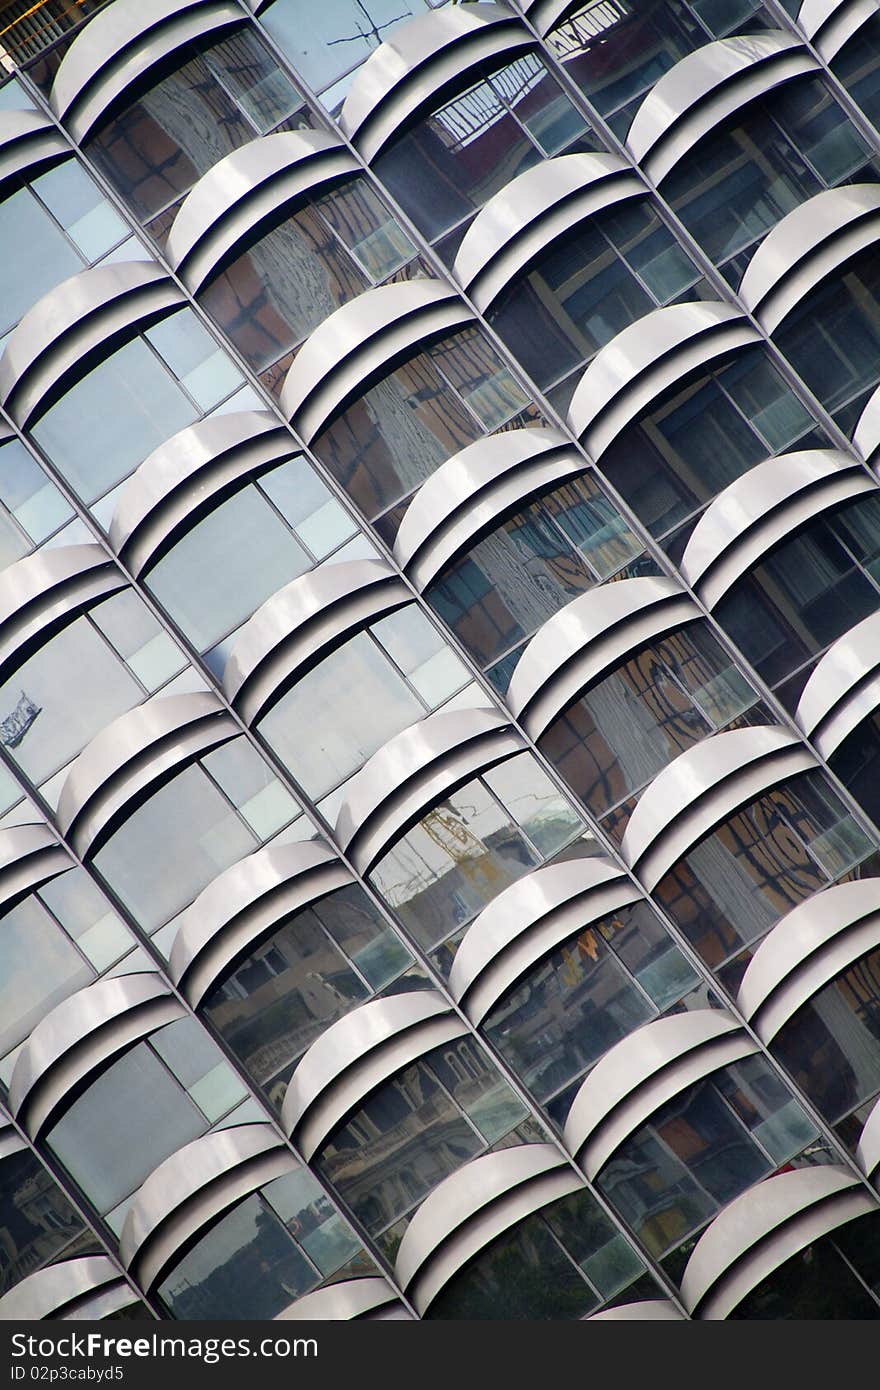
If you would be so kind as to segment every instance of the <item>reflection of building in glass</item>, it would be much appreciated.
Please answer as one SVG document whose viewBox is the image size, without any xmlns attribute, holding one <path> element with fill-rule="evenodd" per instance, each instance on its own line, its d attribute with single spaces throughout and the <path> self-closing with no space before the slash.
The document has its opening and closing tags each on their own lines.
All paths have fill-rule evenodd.
<svg viewBox="0 0 880 1390">
<path fill-rule="evenodd" d="M 0 1316 L 492 1318 L 877 1318 L 880 1147 L 880 337 L 880 16 L 849 5 L 671 0 L 432 5 L 426 0 L 123 1 L 68 7 L 9 6 L 0 40 L 0 336 Z"/>
</svg>

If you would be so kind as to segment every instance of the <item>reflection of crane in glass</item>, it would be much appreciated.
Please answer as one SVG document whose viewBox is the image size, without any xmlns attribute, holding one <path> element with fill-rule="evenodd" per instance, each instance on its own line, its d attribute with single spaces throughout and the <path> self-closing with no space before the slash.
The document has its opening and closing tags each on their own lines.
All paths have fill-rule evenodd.
<svg viewBox="0 0 880 1390">
<path fill-rule="evenodd" d="M 473 884 L 492 883 L 502 876 L 502 869 L 489 847 L 467 827 L 457 809 L 449 805 L 435 808 L 424 815 L 416 827 L 440 848 L 446 862 L 439 864 L 430 862 L 425 852 L 419 849 L 416 838 L 404 838 L 392 854 L 403 877 L 394 882 L 387 882 L 383 890 L 392 906 L 411 901 L 441 879 L 453 865 Z M 410 868 L 406 859 L 418 866 Z"/>
<path fill-rule="evenodd" d="M 408 11 L 384 23 L 377 23 L 360 0 L 353 1 L 369 23 L 369 29 L 364 29 L 358 24 L 356 33 L 349 36 L 344 36 L 326 41 L 328 46 L 344 43 L 368 40 L 372 38 L 377 44 L 381 44 L 381 31 L 388 28 L 412 16 L 412 12 Z"/>
<path fill-rule="evenodd" d="M 453 812 L 434 809 L 423 818 L 421 825 L 427 835 L 457 864 L 486 856 L 488 852 L 485 845 Z"/>
<path fill-rule="evenodd" d="M 422 820 L 422 826 L 428 836 L 444 851 L 465 877 L 484 886 L 493 884 L 500 879 L 508 881 L 496 857 L 485 843 L 468 828 L 452 809 L 444 810 L 436 808 Z"/>
</svg>

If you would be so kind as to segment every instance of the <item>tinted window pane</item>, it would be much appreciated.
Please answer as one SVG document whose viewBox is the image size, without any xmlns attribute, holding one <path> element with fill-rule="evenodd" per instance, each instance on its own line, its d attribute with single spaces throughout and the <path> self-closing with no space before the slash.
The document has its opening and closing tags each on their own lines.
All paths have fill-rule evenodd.
<svg viewBox="0 0 880 1390">
<path fill-rule="evenodd" d="M 300 342 L 331 313 L 370 285 L 315 210 L 306 208 L 280 227 L 264 236 L 244 255 L 237 259 L 200 294 L 199 300 L 258 372 L 278 359 L 287 349 Z"/>
<path fill-rule="evenodd" d="M 150 932 L 180 910 L 223 869 L 257 847 L 258 841 L 235 815 L 230 805 L 198 767 L 191 767 L 164 786 L 132 814 L 95 857 L 96 867 L 145 929 Z"/>
<path fill-rule="evenodd" d="M 534 1320 L 584 1317 L 600 1301 L 540 1219 L 532 1217 L 518 1222 L 513 1231 L 496 1241 L 447 1286 L 429 1306 L 428 1316 L 433 1319 L 513 1319 Z"/>
<path fill-rule="evenodd" d="M 73 1105 L 48 1134 L 47 1143 L 100 1212 L 108 1212 L 141 1183 L 162 1160 L 207 1129 L 205 1118 L 144 1042 L 133 1049 L 103 1073 Z"/>
<path fill-rule="evenodd" d="M 329 1025 L 370 996 L 369 990 L 334 943 L 329 939 L 314 911 L 300 912 L 241 963 L 224 984 L 207 998 L 205 1009 L 208 1017 L 258 1084 L 266 1089 L 274 1103 L 280 1106 L 293 1063 Z"/>
<path fill-rule="evenodd" d="M 646 784 L 678 754 L 721 727 L 754 702 L 756 694 L 726 658 L 710 636 L 691 630 L 674 635 L 636 656 L 590 689 L 550 726 L 538 745 L 595 814 L 600 814 Z"/>
<path fill-rule="evenodd" d="M 418 486 L 447 458 L 481 435 L 480 429 L 429 358 L 423 355 L 397 370 L 351 406 L 317 439 L 313 449 L 365 514 L 371 518 Z"/>
<path fill-rule="evenodd" d="M 0 263 L 0 332 L 14 325 L 33 304 L 52 288 L 83 269 L 85 262 L 27 188 L 21 188 L 0 203 L 0 239 L 7 249 Z"/>
<path fill-rule="evenodd" d="M 0 978 L 3 982 L 4 1005 L 0 1033 L 0 1057 L 25 1038 L 36 1024 L 60 1001 L 92 980 L 93 973 L 71 942 L 36 899 L 30 897 L 0 918 Z"/>
<path fill-rule="evenodd" d="M 650 1002 L 597 935 L 589 930 L 555 951 L 491 1012 L 484 1025 L 487 1035 L 510 1066 L 541 1102 L 586 1070 L 604 1052 L 655 1013 Z"/>
<path fill-rule="evenodd" d="M 779 347 L 827 409 L 834 413 L 875 385 L 880 375 L 880 326 L 875 308 L 880 287 L 880 269 L 872 252 L 848 264 L 843 272 L 832 275 L 810 294 L 788 315 L 775 338 Z M 815 350 L 820 342 L 822 346 L 821 354 Z"/>
<path fill-rule="evenodd" d="M 470 783 L 441 803 L 380 860 L 369 877 L 420 946 L 428 950 L 473 916 L 507 886 L 541 860 L 512 821 L 479 782 Z"/>
<path fill-rule="evenodd" d="M 300 96 L 252 31 L 245 29 L 198 55 L 190 48 L 191 57 L 108 123 L 90 140 L 89 153 L 97 166 L 124 197 L 136 215 L 146 219 L 184 192 L 222 157 L 277 124 L 284 116 L 302 106 Z"/>
<path fill-rule="evenodd" d="M 788 1261 L 755 1288 L 728 1316 L 733 1319 L 777 1320 L 878 1319 L 880 1308 L 841 1257 L 831 1241 L 825 1240 L 813 1244 Z"/>
<path fill-rule="evenodd" d="M 53 1260 L 65 1249 L 68 1256 L 90 1254 L 98 1249 L 98 1243 L 85 1228 L 69 1202 L 37 1159 L 26 1150 L 0 1161 L 0 1294 L 5 1293 L 22 1279 Z"/>
<path fill-rule="evenodd" d="M 596 229 L 581 229 L 541 259 L 539 265 L 513 288 L 505 292 L 487 316 L 503 340 L 538 384 L 544 388 L 593 355 L 617 333 L 654 307 L 655 303 Z"/>
<path fill-rule="evenodd" d="M 425 716 L 425 709 L 368 634 L 361 634 L 349 641 L 300 679 L 259 724 L 262 735 L 309 794 L 319 797 L 350 775 L 393 735 Z"/>
<path fill-rule="evenodd" d="M 773 1050 L 826 1119 L 835 1122 L 880 1090 L 880 953 L 873 952 L 823 988 L 787 1022 L 773 1043 Z"/>
<path fill-rule="evenodd" d="M 353 0 L 331 0 L 314 9 L 309 7 L 307 24 L 301 0 L 276 0 L 261 18 L 267 30 L 275 39 L 291 63 L 312 89 L 320 92 L 366 60 L 380 42 L 388 40 L 396 28 L 428 8 L 420 0 L 376 0 L 370 6 L 370 23 L 365 25 L 363 9 Z"/>
<path fill-rule="evenodd" d="M 430 240 L 482 205 L 516 175 L 539 161 L 542 155 L 509 111 L 492 85 L 483 81 L 433 114 L 396 142 L 374 162 L 377 174 L 399 204 Z"/>
<path fill-rule="evenodd" d="M 244 489 L 208 515 L 149 571 L 148 586 L 197 649 L 205 650 L 252 615 L 261 604 L 276 591 L 311 567 L 311 560 L 282 521 L 259 492 L 253 487 Z M 252 563 L 255 555 L 260 557 L 259 566 Z"/>
<path fill-rule="evenodd" d="M 159 1295 L 177 1319 L 223 1320 L 228 1319 L 270 1319 L 319 1281 L 317 1275 L 275 1215 L 257 1195 L 251 1195 L 211 1229 L 158 1287 Z"/>
<path fill-rule="evenodd" d="M 332 1181 L 348 1205 L 371 1233 L 382 1229 L 481 1149 L 481 1141 L 423 1065 L 417 1064 L 375 1092 L 320 1152 L 319 1169 Z"/>
<path fill-rule="evenodd" d="M 141 339 L 135 339 L 84 377 L 41 417 L 31 433 L 84 502 L 92 502 L 128 474 L 157 446 L 197 417 L 197 412 L 160 361 Z"/>
</svg>

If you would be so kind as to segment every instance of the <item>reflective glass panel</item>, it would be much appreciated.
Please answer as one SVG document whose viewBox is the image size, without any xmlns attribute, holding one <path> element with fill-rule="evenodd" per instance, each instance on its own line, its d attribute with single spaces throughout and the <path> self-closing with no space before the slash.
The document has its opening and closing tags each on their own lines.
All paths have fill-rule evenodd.
<svg viewBox="0 0 880 1390">
<path fill-rule="evenodd" d="M 246 487 L 208 514 L 150 570 L 146 581 L 149 588 L 184 634 L 202 652 L 253 614 L 268 597 L 311 567 L 311 559 L 256 487 Z M 259 566 L 252 563 L 255 555 L 260 557 Z"/>
<path fill-rule="evenodd" d="M 252 27 L 247 27 L 198 54 L 192 47 L 177 54 L 175 70 L 104 124 L 89 142 L 90 157 L 139 218 L 147 219 L 178 197 L 225 155 L 275 126 L 289 114 L 296 113 L 295 125 L 311 124 L 300 95 L 287 76 L 281 72 Z"/>
<path fill-rule="evenodd" d="M 807 773 L 764 794 L 703 840 L 657 885 L 656 898 L 682 928 L 706 963 L 717 968 L 731 953 L 763 936 L 786 911 L 853 867 L 870 852 L 870 841 L 819 774 Z"/>
<path fill-rule="evenodd" d="M 119 715 L 139 704 L 144 697 L 143 689 L 85 616 L 64 628 L 16 671 L 15 678 L 0 689 L 0 741 L 28 778 L 37 786 L 76 755 L 91 739 Z"/>
<path fill-rule="evenodd" d="M 379 861 L 370 878 L 422 949 L 429 949 L 477 913 L 505 887 L 540 862 L 537 854 L 479 782 L 472 782 L 440 804 Z"/>
<path fill-rule="evenodd" d="M 408 494 L 435 471 L 443 461 L 480 436 L 481 429 L 427 355 L 417 356 L 372 388 L 346 410 L 315 440 L 314 452 L 369 519 Z"/>
<path fill-rule="evenodd" d="M 318 798 L 359 768 L 367 758 L 394 735 L 426 715 L 425 709 L 367 632 L 361 633 L 337 649 L 301 678 L 258 724 L 262 735 L 309 794 Z"/>
<path fill-rule="evenodd" d="M 136 1188 L 162 1160 L 208 1129 L 203 1115 L 146 1044 L 141 1042 L 108 1068 L 67 1111 L 47 1135 L 47 1143 L 99 1212 L 107 1213 Z"/>
<path fill-rule="evenodd" d="M 380 977 L 391 978 L 409 965 L 412 957 L 384 925 L 360 889 L 352 886 L 293 916 L 257 947 L 205 1001 L 205 1012 L 233 1052 L 276 1105 L 280 1106 L 294 1062 L 325 1029 L 371 995 L 370 982 L 353 966 L 369 963 Z M 348 958 L 339 945 L 348 948 Z"/>
<path fill-rule="evenodd" d="M 369 1232 L 376 1233 L 414 1205 L 448 1175 L 483 1148 L 480 1139 L 423 1064 L 416 1064 L 374 1092 L 321 1150 L 316 1164 Z"/>
<path fill-rule="evenodd" d="M 832 982 L 826 985 L 788 1021 L 772 1043 L 772 1050 L 822 1115 L 831 1122 L 836 1122 L 878 1091 L 880 1087 L 880 952 L 874 951 L 846 969 Z"/>
<path fill-rule="evenodd" d="M 61 1190 L 33 1154 L 25 1150 L 5 1157 L 0 1164 L 0 1295 L 4 1294 L 28 1275 L 53 1261 L 64 1251 L 66 1257 L 94 1253 L 99 1249 L 98 1242 L 85 1227 Z"/>
<path fill-rule="evenodd" d="M 60 1001 L 92 981 L 93 972 L 65 934 L 51 918 L 37 898 L 30 896 L 0 918 L 0 978 L 3 982 L 3 1008 L 0 1032 L 0 1057 L 25 1038 L 39 1021 Z"/>
<path fill-rule="evenodd" d="M 674 757 L 732 720 L 757 699 L 755 693 L 709 634 L 694 624 L 638 654 L 595 685 L 553 723 L 539 741 L 539 747 L 597 816 L 652 780 Z"/>
<path fill-rule="evenodd" d="M 257 847 L 258 839 L 246 829 L 227 801 L 198 766 L 192 766 L 170 781 L 134 812 L 98 852 L 94 860 L 98 870 L 147 932 L 151 932 L 181 909 L 222 870 Z"/>
<path fill-rule="evenodd" d="M 10 328 L 46 293 L 64 280 L 82 270 L 87 262 L 80 256 L 59 227 L 26 186 L 22 187 L 0 202 L 0 238 L 7 251 L 0 263 L 0 333 Z"/>
<path fill-rule="evenodd" d="M 216 1320 L 243 1319 L 266 1320 L 272 1318 L 319 1281 L 319 1276 L 287 1233 L 281 1221 L 256 1193 L 241 1202 L 210 1229 L 159 1285 L 158 1294 L 176 1319 Z"/>
<path fill-rule="evenodd" d="M 599 1177 L 600 1190 L 609 1198 L 652 1255 L 659 1256 L 699 1226 L 740 1193 L 774 1168 L 768 1156 L 760 1151 L 722 1101 L 712 1085 L 706 1081 L 665 1105 L 649 1122 L 619 1148 Z"/>
<path fill-rule="evenodd" d="M 140 337 L 129 342 L 76 383 L 32 428 L 33 437 L 83 501 L 92 502 L 129 474 L 154 448 L 197 418 L 198 412 L 163 364 Z"/>
</svg>

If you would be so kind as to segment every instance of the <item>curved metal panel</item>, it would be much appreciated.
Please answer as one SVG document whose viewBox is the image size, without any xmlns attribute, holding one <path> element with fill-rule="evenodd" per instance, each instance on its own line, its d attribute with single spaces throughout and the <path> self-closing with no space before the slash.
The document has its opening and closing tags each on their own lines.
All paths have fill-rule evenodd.
<svg viewBox="0 0 880 1390">
<path fill-rule="evenodd" d="M 642 102 L 632 122 L 626 142 L 631 153 L 652 180 L 659 184 L 702 138 L 747 104 L 791 79 L 818 70 L 818 62 L 795 37 L 778 30 L 767 30 L 750 35 L 740 35 L 708 43 L 681 59 L 659 79 Z"/>
<path fill-rule="evenodd" d="M 174 775 L 187 761 L 235 736 L 240 731 L 213 692 L 156 696 L 115 719 L 91 741 L 75 760 L 62 787 L 57 813 L 58 824 L 82 857 L 94 853 L 124 818 L 133 802 L 144 797 L 150 789 Z"/>
<path fill-rule="evenodd" d="M 880 11 L 878 0 L 803 0 L 797 19 L 799 25 L 827 63 L 831 63 L 844 46 L 866 22 Z"/>
<path fill-rule="evenodd" d="M 690 372 L 708 366 L 720 356 L 760 341 L 759 333 L 738 309 L 718 302 L 696 302 L 655 309 L 621 331 L 597 353 L 580 378 L 568 411 L 568 423 L 595 461 L 643 410 Z"/>
<path fill-rule="evenodd" d="M 758 246 L 742 278 L 738 295 L 768 334 L 772 334 L 792 310 L 827 277 L 858 252 L 875 243 L 880 237 L 880 188 L 873 184 L 853 184 L 820 192 L 783 217 Z"/>
<path fill-rule="evenodd" d="M 853 444 L 865 460 L 877 467 L 877 454 L 880 449 L 880 388 L 877 388 L 869 398 L 861 414 L 853 434 Z"/>
<path fill-rule="evenodd" d="M 0 916 L 8 911 L 28 893 L 74 866 L 74 862 L 56 839 L 48 825 L 30 824 L 0 829 Z"/>
<path fill-rule="evenodd" d="M 795 720 L 825 759 L 830 758 L 861 722 L 875 713 L 880 706 L 880 613 L 875 613 L 860 621 L 837 639 L 818 661 L 805 686 L 796 711 Z"/>
<path fill-rule="evenodd" d="M 8 338 L 0 363 L 0 402 L 21 427 L 27 426 L 44 406 L 85 372 L 95 353 L 110 339 L 118 347 L 121 335 L 134 336 L 142 327 L 184 303 L 181 294 L 165 271 L 155 261 L 113 262 L 77 273 L 47 293 L 27 312 Z"/>
<path fill-rule="evenodd" d="M 127 579 L 97 542 L 79 545 L 44 548 L 24 557 L 0 572 L 0 685 L 10 679 L 18 668 L 65 626 L 103 598 L 126 587 Z"/>
<path fill-rule="evenodd" d="M 0 112 L 0 196 L 5 196 L 5 185 L 11 180 L 31 176 L 48 163 L 72 155 L 73 151 L 61 134 L 42 113 L 36 110 L 9 110 Z"/>
<path fill-rule="evenodd" d="M 474 1025 L 478 1025 L 503 996 L 522 976 L 565 940 L 602 917 L 642 898 L 641 892 L 613 862 L 597 857 L 550 864 L 536 869 L 502 891 L 474 920 L 462 939 L 454 959 L 449 980 L 450 991 Z"/>
<path fill-rule="evenodd" d="M 38 1023 L 18 1055 L 9 1088 L 9 1109 L 33 1139 L 53 1121 L 77 1087 L 127 1048 L 162 1026 L 184 1016 L 184 1010 L 157 973 L 140 973 L 103 979 L 68 996 Z"/>
<path fill-rule="evenodd" d="M 786 779 L 817 766 L 815 758 L 797 736 L 782 727 L 764 725 L 717 733 L 676 757 L 646 789 L 629 819 L 621 846 L 622 856 L 650 892 L 697 842 L 742 807 Z"/>
<path fill-rule="evenodd" d="M 61 1261 L 36 1270 L 27 1276 L 0 1298 L 0 1321 L 37 1321 L 49 1319 L 63 1319 L 68 1316 L 72 1305 L 77 1305 L 81 1317 L 92 1317 L 91 1295 L 115 1293 L 119 1298 L 118 1307 L 134 1302 L 135 1296 L 118 1268 L 108 1256 L 94 1255 Z"/>
<path fill-rule="evenodd" d="M 280 398 L 281 410 L 308 445 L 353 394 L 386 371 L 391 371 L 391 362 L 408 351 L 416 355 L 425 341 L 469 323 L 474 316 L 456 292 L 442 281 L 421 277 L 368 290 L 330 314 L 302 345 L 285 379 Z"/>
<path fill-rule="evenodd" d="M 150 1289 L 201 1230 L 243 1198 L 275 1178 L 297 1169 L 298 1164 L 270 1124 L 261 1122 L 225 1128 L 196 1138 L 163 1161 L 142 1184 L 127 1212 L 120 1237 L 120 1257 L 124 1266 L 144 1289 Z"/>
<path fill-rule="evenodd" d="M 858 1216 L 880 1209 L 852 1172 L 840 1166 L 806 1167 L 767 1178 L 737 1197 L 719 1213 L 698 1241 L 684 1272 L 681 1288 L 683 1304 L 692 1316 L 713 1320 L 723 1319 L 768 1276 L 801 1250 Z"/>
<path fill-rule="evenodd" d="M 224 260 L 257 234 L 262 225 L 282 212 L 284 207 L 322 187 L 329 181 L 360 171 L 356 161 L 335 136 L 323 131 L 301 130 L 272 133 L 242 146 L 218 161 L 195 185 L 184 200 L 169 233 L 166 249 L 167 260 L 193 295 L 203 287 Z"/>
<path fill-rule="evenodd" d="M 392 1306 L 396 1306 L 403 1316 L 409 1316 L 393 1289 L 384 1278 L 368 1276 L 343 1280 L 313 1291 L 299 1298 L 273 1320 L 306 1321 L 346 1321 L 358 1319 L 373 1319 Z"/>
<path fill-rule="evenodd" d="M 791 1018 L 813 996 L 867 952 L 880 945 L 880 879 L 867 878 L 830 886 L 803 902 L 783 916 L 760 943 L 743 976 L 738 995 L 738 1006 L 764 1043 L 768 1045 Z"/>
<path fill-rule="evenodd" d="M 304 1054 L 291 1077 L 282 1105 L 281 1123 L 308 1162 L 334 1130 L 372 1091 L 431 1050 L 466 1034 L 466 1027 L 437 990 L 420 990 L 370 1000 L 329 1026 Z"/>
<path fill-rule="evenodd" d="M 76 140 L 82 143 L 100 123 L 115 102 L 154 67 L 193 40 L 219 35 L 231 26 L 243 23 L 243 11 L 231 0 L 144 0 L 134 7 L 116 3 L 103 10 L 78 32 L 64 55 L 54 79 L 50 100 L 53 110 Z"/>
<path fill-rule="evenodd" d="M 244 411 L 210 416 L 185 428 L 157 447 L 139 466 L 124 485 L 118 498 L 110 532 L 110 544 L 136 578 L 164 554 L 215 505 L 241 482 L 253 478 L 296 453 L 298 447 L 287 429 L 268 411 Z"/>
<path fill-rule="evenodd" d="M 718 1008 L 680 1013 L 644 1024 L 608 1050 L 593 1067 L 573 1099 L 564 1128 L 564 1143 L 592 1181 L 616 1151 L 665 1104 L 718 1069 L 758 1052 L 757 1046 L 733 1017 Z"/>
<path fill-rule="evenodd" d="M 109 1286 L 104 1290 L 98 1290 L 81 1304 L 77 1304 L 60 1315 L 61 1321 L 92 1321 L 109 1319 L 125 1312 L 126 1318 L 138 1317 L 138 1313 L 132 1311 L 134 1305 L 139 1305 L 141 1310 L 145 1307 L 138 1294 L 122 1281 L 116 1285 Z"/>
<path fill-rule="evenodd" d="M 170 975 L 194 1009 L 237 959 L 289 916 L 329 893 L 353 881 L 352 875 L 327 845 L 311 842 L 267 845 L 219 874 L 181 915 L 170 955 Z"/>
<path fill-rule="evenodd" d="M 435 97 L 455 83 L 464 88 L 473 69 L 494 59 L 501 65 L 535 42 L 517 14 L 500 3 L 449 6 L 421 15 L 404 25 L 374 51 L 358 71 L 339 115 L 340 126 L 363 158 L 370 163 L 399 130 Z"/>
<path fill-rule="evenodd" d="M 394 545 L 394 558 L 421 593 L 446 567 L 494 523 L 500 525 L 504 516 L 524 501 L 587 470 L 588 464 L 561 432 L 549 427 L 521 428 L 481 438 L 447 459 L 420 487 L 411 500 L 400 525 Z"/>
<path fill-rule="evenodd" d="M 525 742 L 500 712 L 487 706 L 433 714 L 389 740 L 347 784 L 347 793 L 337 816 L 335 837 L 361 874 L 367 873 L 386 850 L 425 811 L 464 782 L 525 748 Z"/>
<path fill-rule="evenodd" d="M 857 459 L 834 449 L 817 449 L 781 454 L 754 466 L 719 493 L 703 513 L 690 536 L 679 567 L 686 580 L 711 611 L 736 582 L 763 558 L 767 551 L 828 510 L 867 493 L 877 494 L 877 486 Z"/>
<path fill-rule="evenodd" d="M 361 629 L 413 600 L 413 594 L 395 570 L 382 558 L 327 564 L 300 576 L 273 594 L 242 627 L 231 651 L 222 677 L 226 695 L 249 726 L 264 715 L 294 681 Z"/>
<path fill-rule="evenodd" d="M 554 1145 L 547 1143 L 519 1145 L 475 1158 L 440 1183 L 422 1203 L 413 1216 L 401 1242 L 395 1264 L 395 1278 L 420 1315 L 469 1260 L 519 1222 L 551 1202 L 581 1189 L 582 1183 Z"/>
<path fill-rule="evenodd" d="M 651 576 L 627 579 L 588 590 L 549 618 L 527 644 L 511 678 L 505 702 L 531 738 L 538 739 L 572 701 L 646 645 L 702 617 L 701 612 L 690 596 L 671 579 Z"/>
<path fill-rule="evenodd" d="M 658 1299 L 629 1304 L 622 1304 L 592 1315 L 586 1320 L 619 1321 L 663 1320 L 683 1320 L 683 1315 L 672 1301 Z"/>
<path fill-rule="evenodd" d="M 545 160 L 513 178 L 484 205 L 468 228 L 454 261 L 453 275 L 483 314 L 511 281 L 556 240 L 597 212 L 637 195 L 647 195 L 649 190 L 635 171 L 613 154 L 576 153 Z"/>
<path fill-rule="evenodd" d="M 876 1181 L 875 1176 L 880 1165 L 880 1101 L 876 1101 L 866 1120 L 859 1141 L 856 1154 L 856 1160 L 866 1176 Z"/>
<path fill-rule="evenodd" d="M 538 34 L 543 38 L 562 21 L 568 16 L 569 12 L 580 8 L 577 0 L 524 0 L 521 7 L 535 28 Z"/>
</svg>

